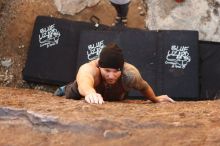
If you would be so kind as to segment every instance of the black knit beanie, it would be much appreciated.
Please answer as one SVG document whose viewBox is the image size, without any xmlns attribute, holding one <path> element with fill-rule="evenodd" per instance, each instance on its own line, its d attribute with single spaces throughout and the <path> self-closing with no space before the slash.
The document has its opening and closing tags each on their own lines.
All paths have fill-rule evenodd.
<svg viewBox="0 0 220 146">
<path fill-rule="evenodd" d="M 115 69 L 120 70 L 122 71 L 124 64 L 124 58 L 122 52 L 122 50 L 114 43 L 112 43 L 103 48 L 100 54 L 99 59 L 99 66 L 103 68 L 111 68 Z"/>
</svg>

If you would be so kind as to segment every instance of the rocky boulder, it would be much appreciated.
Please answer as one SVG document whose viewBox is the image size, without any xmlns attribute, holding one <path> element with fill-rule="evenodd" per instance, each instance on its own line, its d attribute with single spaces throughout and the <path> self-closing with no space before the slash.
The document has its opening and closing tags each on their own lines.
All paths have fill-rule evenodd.
<svg viewBox="0 0 220 146">
<path fill-rule="evenodd" d="M 146 24 L 149 29 L 152 30 L 164 29 L 169 30 L 195 30 L 199 31 L 199 36 L 201 40 L 216 41 L 220 42 L 220 19 L 219 14 L 220 8 L 220 0 L 185 0 L 182 2 L 178 2 L 174 0 L 166 0 L 166 2 L 163 0 L 145 0 L 145 1 L 148 6 L 148 19 L 146 20 Z"/>
<path fill-rule="evenodd" d="M 61 12 L 63 14 L 75 15 L 77 13 L 84 9 L 84 8 L 93 6 L 97 4 L 100 0 L 54 0 L 54 2 L 59 12 Z"/>
</svg>

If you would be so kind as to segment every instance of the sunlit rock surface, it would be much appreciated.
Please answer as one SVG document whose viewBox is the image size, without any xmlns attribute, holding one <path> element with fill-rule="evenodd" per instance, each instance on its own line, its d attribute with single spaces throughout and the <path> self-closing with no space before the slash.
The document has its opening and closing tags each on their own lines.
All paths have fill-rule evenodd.
<svg viewBox="0 0 220 146">
<path fill-rule="evenodd" d="M 151 30 L 165 29 L 166 30 L 198 30 L 199 32 L 199 36 L 200 40 L 215 41 L 220 42 L 220 0 L 184 0 L 184 2 L 178 3 L 174 0 L 145 0 L 145 1 L 148 6 L 148 19 L 146 19 L 146 23 L 147 27 Z"/>
<path fill-rule="evenodd" d="M 61 12 L 63 14 L 75 15 L 77 13 L 84 9 L 84 8 L 93 6 L 97 4 L 100 0 L 54 0 L 54 2 L 59 12 Z"/>
</svg>

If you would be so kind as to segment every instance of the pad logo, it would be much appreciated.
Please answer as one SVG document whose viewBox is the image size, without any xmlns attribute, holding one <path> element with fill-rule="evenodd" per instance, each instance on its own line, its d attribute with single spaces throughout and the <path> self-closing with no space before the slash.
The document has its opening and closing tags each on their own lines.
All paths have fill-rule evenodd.
<svg viewBox="0 0 220 146">
<path fill-rule="evenodd" d="M 189 47 L 190 46 L 180 46 L 172 45 L 171 48 L 172 49 L 168 51 L 166 58 L 165 64 L 169 64 L 173 65 L 170 67 L 174 68 L 178 68 L 185 69 L 185 68 L 187 65 L 191 60 L 191 58 L 188 51 Z"/>
<path fill-rule="evenodd" d="M 46 46 L 48 48 L 50 47 L 58 44 L 60 36 L 61 36 L 60 32 L 55 28 L 55 24 L 51 25 L 47 26 L 49 27 L 41 28 L 40 30 L 39 39 L 40 47 Z"/>
<path fill-rule="evenodd" d="M 95 60 L 95 59 L 99 58 L 100 53 L 105 46 L 104 44 L 104 40 L 97 42 L 93 44 L 88 45 L 87 55 L 87 59 L 91 61 L 91 60 Z"/>
</svg>

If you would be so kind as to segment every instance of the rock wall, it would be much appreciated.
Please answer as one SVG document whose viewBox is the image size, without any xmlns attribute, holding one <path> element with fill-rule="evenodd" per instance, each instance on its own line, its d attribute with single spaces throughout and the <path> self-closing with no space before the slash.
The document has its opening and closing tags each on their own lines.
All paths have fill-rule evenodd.
<svg viewBox="0 0 220 146">
<path fill-rule="evenodd" d="M 199 32 L 199 36 L 200 40 L 215 41 L 220 42 L 220 19 L 219 15 L 220 11 L 220 0 L 183 0 L 185 1 L 179 3 L 174 0 L 145 0 L 146 3 L 148 7 L 148 19 L 146 19 L 146 24 L 149 29 L 152 30 L 164 29 L 169 30 L 198 30 Z"/>
<path fill-rule="evenodd" d="M 88 6 L 89 7 L 96 5 L 100 0 L 54 0 L 54 2 L 59 12 L 62 12 L 60 13 L 65 14 L 74 15 L 82 10 Z"/>
<path fill-rule="evenodd" d="M 210 101 L 192 101 L 171 103 L 153 104 L 149 101 L 133 100 L 128 100 L 121 102 L 106 102 L 102 105 L 89 104 L 83 100 L 72 100 L 54 96 L 50 93 L 36 90 L 9 88 L 0 87 L 0 146 L 220 146 L 220 127 L 219 123 L 220 119 L 219 108 L 220 100 Z"/>
</svg>

